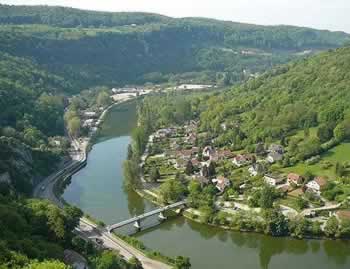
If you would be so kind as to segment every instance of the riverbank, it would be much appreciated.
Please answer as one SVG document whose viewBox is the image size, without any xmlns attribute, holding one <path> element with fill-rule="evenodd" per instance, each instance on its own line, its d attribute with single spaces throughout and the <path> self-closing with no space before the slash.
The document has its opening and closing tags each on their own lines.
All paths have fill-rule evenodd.
<svg viewBox="0 0 350 269">
<path fill-rule="evenodd" d="M 62 196 L 65 187 L 71 183 L 70 180 L 72 176 L 83 168 L 87 163 L 88 154 L 94 144 L 94 141 L 91 136 L 80 141 L 74 140 L 71 141 L 79 155 L 76 159 L 77 159 L 54 174 L 48 177 L 40 184 L 36 187 L 36 191 L 34 191 L 34 196 L 38 198 L 48 199 L 61 208 L 69 204 Z M 106 242 L 108 248 L 113 248 L 123 254 L 127 248 L 127 253 L 132 253 L 125 257 L 128 259 L 132 257 L 135 257 L 139 259 L 145 268 L 150 269 L 158 268 L 159 269 L 169 269 L 171 268 L 168 263 L 166 264 L 159 260 L 151 258 L 149 252 L 143 253 L 132 246 L 128 245 L 129 244 L 120 237 L 114 238 L 105 230 L 103 222 L 95 219 L 87 214 L 80 220 L 85 226 L 87 225 L 91 228 L 100 231 L 92 239 L 89 237 L 90 231 L 82 232 L 84 227 L 80 225 L 78 228 L 79 235 L 84 237 L 88 240 L 94 240 L 98 236 L 105 244 Z M 129 100 L 113 104 L 104 110 L 99 117 L 101 123 L 110 110 L 115 107 L 136 100 Z"/>
</svg>

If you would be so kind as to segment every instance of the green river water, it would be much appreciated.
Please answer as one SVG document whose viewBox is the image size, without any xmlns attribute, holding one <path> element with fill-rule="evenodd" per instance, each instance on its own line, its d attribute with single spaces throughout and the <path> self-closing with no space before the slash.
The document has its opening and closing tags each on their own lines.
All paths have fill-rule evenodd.
<svg viewBox="0 0 350 269">
<path fill-rule="evenodd" d="M 226 269 L 239 268 L 254 269 L 266 268 L 277 269 L 312 269 L 330 269 L 335 268 L 350 269 L 350 242 L 329 240 L 297 240 L 289 238 L 275 238 L 259 234 L 230 232 L 192 222 L 181 217 L 177 217 L 134 235 L 151 248 L 170 256 L 182 255 L 190 257 L 193 269 L 210 269 L 215 268 Z M 72 182 L 64 192 L 64 198 L 70 203 L 76 205 L 92 216 L 109 224 L 124 220 L 131 216 L 151 210 L 154 206 L 133 192 L 127 191 L 123 188 L 122 164 L 127 155 L 127 147 L 131 140 L 130 133 L 136 121 L 136 103 L 132 102 L 113 108 L 107 116 L 102 128 L 101 134 L 88 157 L 88 165 L 72 177 Z M 145 225 L 149 226 L 157 222 L 156 218 L 145 221 Z M 133 227 L 128 227 L 121 232 L 127 233 Z"/>
</svg>

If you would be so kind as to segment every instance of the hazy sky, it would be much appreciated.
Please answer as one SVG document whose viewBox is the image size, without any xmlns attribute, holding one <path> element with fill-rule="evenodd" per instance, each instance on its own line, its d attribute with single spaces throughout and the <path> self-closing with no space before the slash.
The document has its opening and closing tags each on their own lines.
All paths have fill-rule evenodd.
<svg viewBox="0 0 350 269">
<path fill-rule="evenodd" d="M 285 24 L 303 26 L 307 26 L 322 29 L 338 30 L 345 31 L 350 33 L 350 0 L 0 0 L 0 3 L 7 4 L 24 4 L 31 5 L 42 4 L 67 6 L 85 9 L 109 11 L 136 11 L 153 12 L 175 17 L 199 16 L 241 22 L 245 22 L 259 24 Z"/>
</svg>

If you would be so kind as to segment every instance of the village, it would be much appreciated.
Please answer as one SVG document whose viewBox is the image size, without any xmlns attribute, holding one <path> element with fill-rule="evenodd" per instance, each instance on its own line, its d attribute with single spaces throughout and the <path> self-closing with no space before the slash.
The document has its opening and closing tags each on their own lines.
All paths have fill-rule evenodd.
<svg viewBox="0 0 350 269">
<path fill-rule="evenodd" d="M 127 86 L 119 88 L 113 88 L 107 92 L 106 100 L 103 105 L 98 105 L 94 104 L 80 111 L 81 122 L 81 126 L 85 134 L 90 136 L 95 133 L 102 122 L 103 115 L 106 113 L 105 110 L 114 105 L 119 103 L 126 102 L 139 97 L 145 96 L 149 94 L 156 93 L 160 93 L 172 91 L 197 91 L 208 90 L 218 87 L 214 85 L 190 84 L 182 84 L 170 87 L 166 87 L 163 85 L 139 86 Z M 74 97 L 70 99 L 77 98 Z M 71 103 L 71 100 L 68 101 Z"/>
<path fill-rule="evenodd" d="M 191 120 L 183 126 L 174 126 L 157 130 L 149 138 L 142 164 L 145 181 L 163 183 L 169 180 L 179 180 L 191 190 L 196 183 L 201 192 L 208 193 L 208 188 L 215 188 L 213 195 L 215 212 L 226 212 L 225 218 L 230 219 L 230 215 L 241 212 L 260 213 L 263 205 L 259 204 L 262 190 L 266 188 L 271 190 L 271 197 L 274 208 L 278 208 L 285 217 L 292 220 L 306 218 L 312 222 L 316 222 L 320 225 L 320 229 L 324 229 L 327 221 L 332 217 L 340 221 L 344 219 L 350 219 L 350 211 L 342 209 L 342 203 L 327 200 L 322 194 L 332 180 L 326 177 L 302 175 L 293 172 L 285 173 L 279 171 L 277 163 L 281 162 L 285 153 L 284 147 L 278 144 L 258 144 L 256 152 L 252 153 L 241 151 L 232 151 L 228 148 L 215 147 L 215 140 L 206 133 L 199 131 L 199 122 Z M 182 195 L 189 199 L 195 197 L 189 190 Z M 200 210 L 192 209 L 199 216 Z M 195 196 L 199 199 L 205 199 L 201 196 Z M 197 202 L 193 200 L 193 204 L 198 204 Z M 223 124 L 221 128 L 227 128 Z M 157 190 L 153 192 L 160 194 Z"/>
</svg>

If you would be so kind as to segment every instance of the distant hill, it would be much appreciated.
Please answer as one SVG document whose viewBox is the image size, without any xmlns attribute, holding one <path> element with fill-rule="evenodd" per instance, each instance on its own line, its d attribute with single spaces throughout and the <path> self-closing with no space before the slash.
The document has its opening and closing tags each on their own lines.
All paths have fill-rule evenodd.
<svg viewBox="0 0 350 269">
<path fill-rule="evenodd" d="M 190 18 L 176 19 L 155 14 L 139 13 L 115 13 L 86 11 L 69 8 L 40 6 L 14 6 L 0 5 L 0 50 L 16 56 L 31 57 L 51 72 L 64 77 L 74 85 L 75 90 L 95 85 L 111 85 L 131 83 L 182 81 L 221 83 L 226 85 L 240 81 L 258 72 L 262 72 L 277 64 L 321 50 L 339 47 L 350 40 L 348 34 L 341 32 L 320 31 L 308 28 L 285 26 L 262 26 L 229 22 L 200 18 Z"/>
</svg>

